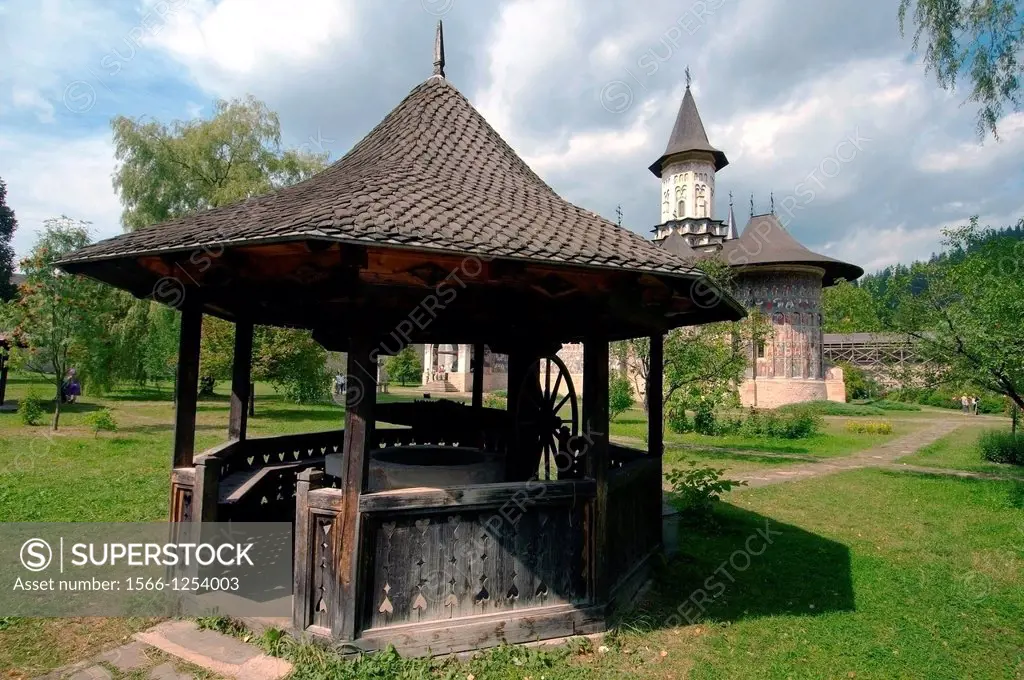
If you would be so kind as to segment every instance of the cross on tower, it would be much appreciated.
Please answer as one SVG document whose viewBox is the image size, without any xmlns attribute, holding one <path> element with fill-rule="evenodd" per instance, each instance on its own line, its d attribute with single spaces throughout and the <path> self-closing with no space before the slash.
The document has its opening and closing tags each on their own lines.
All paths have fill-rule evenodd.
<svg viewBox="0 0 1024 680">
<path fill-rule="evenodd" d="M 691 85 L 691 75 L 690 70 L 688 64 L 684 70 L 685 76 L 686 88 L 689 89 Z"/>
</svg>

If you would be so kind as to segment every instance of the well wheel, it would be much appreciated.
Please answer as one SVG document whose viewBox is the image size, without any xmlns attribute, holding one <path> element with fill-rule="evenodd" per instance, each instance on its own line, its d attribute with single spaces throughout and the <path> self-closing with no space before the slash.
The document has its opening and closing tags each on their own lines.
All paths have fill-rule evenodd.
<svg viewBox="0 0 1024 680">
<path fill-rule="evenodd" d="M 541 357 L 533 363 L 520 387 L 517 403 L 517 429 L 526 444 L 533 442 L 541 452 L 546 479 L 552 479 L 552 463 L 560 473 L 571 469 L 575 461 L 568 444 L 579 436 L 579 405 L 576 390 L 567 367 L 557 355 Z M 539 383 L 535 388 L 529 383 L 536 377 Z"/>
</svg>

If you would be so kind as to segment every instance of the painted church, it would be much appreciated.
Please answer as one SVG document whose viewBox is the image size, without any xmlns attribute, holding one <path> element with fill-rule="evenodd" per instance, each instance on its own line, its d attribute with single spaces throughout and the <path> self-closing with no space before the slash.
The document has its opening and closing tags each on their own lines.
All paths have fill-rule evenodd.
<svg viewBox="0 0 1024 680">
<path fill-rule="evenodd" d="M 745 378 L 738 390 L 743 406 L 771 408 L 791 403 L 819 400 L 846 401 L 842 370 L 827 365 L 823 355 L 822 314 L 822 290 L 842 279 L 853 281 L 863 275 L 861 267 L 812 252 L 791 236 L 773 210 L 765 214 L 752 214 L 742 232 L 738 230 L 731 198 L 725 220 L 715 219 L 716 175 L 729 164 L 726 154 L 710 144 L 688 82 L 665 152 L 648 168 L 660 181 L 661 222 L 652 229 L 653 242 L 690 261 L 717 255 L 735 269 L 736 297 L 751 310 L 759 310 L 771 323 L 771 329 L 764 341 L 748 348 L 750 360 Z M 432 392 L 466 392 L 472 388 L 472 345 L 423 345 L 424 388 Z M 508 388 L 505 355 L 486 353 L 484 363 L 484 391 L 494 391 Z M 578 392 L 582 385 L 582 347 L 568 344 L 559 353 Z"/>
</svg>

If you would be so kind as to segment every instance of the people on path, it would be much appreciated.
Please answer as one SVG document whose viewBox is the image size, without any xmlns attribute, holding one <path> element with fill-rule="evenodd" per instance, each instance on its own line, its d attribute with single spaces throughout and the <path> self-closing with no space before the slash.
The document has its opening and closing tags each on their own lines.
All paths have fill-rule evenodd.
<svg viewBox="0 0 1024 680">
<path fill-rule="evenodd" d="M 968 414 L 970 406 L 970 401 L 967 395 L 963 394 L 961 397 L 961 401 L 962 411 L 964 414 Z"/>
<path fill-rule="evenodd" d="M 340 372 L 335 375 L 334 384 L 334 391 L 335 395 L 340 395 L 344 393 L 345 389 L 345 376 Z"/>
<path fill-rule="evenodd" d="M 62 402 L 67 403 L 74 403 L 81 392 L 80 384 L 77 378 L 75 369 L 71 367 L 62 385 L 61 394 Z"/>
<path fill-rule="evenodd" d="M 971 405 L 974 415 L 979 415 L 979 411 L 980 401 L 977 396 L 973 396 L 971 401 Z"/>
</svg>

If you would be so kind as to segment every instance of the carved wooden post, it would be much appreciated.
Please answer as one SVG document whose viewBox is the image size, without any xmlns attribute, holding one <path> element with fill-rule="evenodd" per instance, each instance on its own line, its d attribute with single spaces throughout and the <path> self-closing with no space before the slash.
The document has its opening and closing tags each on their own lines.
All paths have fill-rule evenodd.
<svg viewBox="0 0 1024 680">
<path fill-rule="evenodd" d="M 587 443 L 586 464 L 587 476 L 596 481 L 590 552 L 592 594 L 597 602 L 607 602 L 610 586 L 608 568 L 608 537 L 607 522 L 609 459 L 608 439 L 609 425 L 609 348 L 607 338 L 595 337 L 584 340 L 583 393 L 582 403 L 583 419 L 583 435 Z"/>
<path fill-rule="evenodd" d="M 483 402 L 484 367 L 485 347 L 483 343 L 475 343 L 473 347 L 472 370 L 473 370 L 472 393 L 472 406 L 475 408 L 482 408 Z"/>
<path fill-rule="evenodd" d="M 341 530 L 336 559 L 338 566 L 338 586 L 333 633 L 343 640 L 353 640 L 358 630 L 358 619 L 360 612 L 358 587 L 362 555 L 359 509 L 359 496 L 366 488 L 369 466 L 369 454 L 373 447 L 374 414 L 377 374 L 377 348 L 367 336 L 352 339 L 349 346 L 347 375 L 354 388 L 348 390 L 344 439 L 342 476 L 340 482 L 343 498 L 341 514 Z"/>
<path fill-rule="evenodd" d="M 199 359 L 202 318 L 201 308 L 195 304 L 188 304 L 182 311 L 178 356 L 174 434 L 173 468 L 191 467 L 193 463 L 198 382 Z"/>
<path fill-rule="evenodd" d="M 661 514 L 663 490 L 661 485 L 664 445 L 663 376 L 664 354 L 664 339 L 661 333 L 650 337 L 649 366 L 646 389 L 648 408 L 648 449 L 649 455 L 658 457 L 658 471 L 657 478 L 648 492 L 657 496 L 659 500 L 657 505 L 658 511 L 656 516 L 648 519 L 656 523 L 656 534 L 659 544 L 664 546 L 663 525 Z"/>
<path fill-rule="evenodd" d="M 646 395 L 648 410 L 648 450 L 651 455 L 663 456 L 663 427 L 664 423 L 663 404 L 663 336 L 659 334 L 649 338 L 649 367 L 646 388 Z"/>
<path fill-rule="evenodd" d="M 315 603 L 313 589 L 313 571 L 317 566 L 314 559 L 314 543 L 323 538 L 314 535 L 315 525 L 309 504 L 309 492 L 322 486 L 324 474 L 322 470 L 308 469 L 298 473 L 296 487 L 296 511 L 294 527 L 293 598 L 293 625 L 300 632 L 305 630 L 313 622 Z"/>
<path fill-rule="evenodd" d="M 195 465 L 195 484 L 193 492 L 194 504 L 192 520 L 200 522 L 216 522 L 219 498 L 219 480 L 221 465 L 221 460 L 214 458 L 208 458 Z"/>
<path fill-rule="evenodd" d="M 253 337 L 253 324 L 243 321 L 237 321 L 235 325 L 234 352 L 232 372 L 232 389 L 231 393 L 228 432 L 229 440 L 244 440 L 246 436 L 249 401 L 251 385 L 251 368 Z"/>
</svg>

